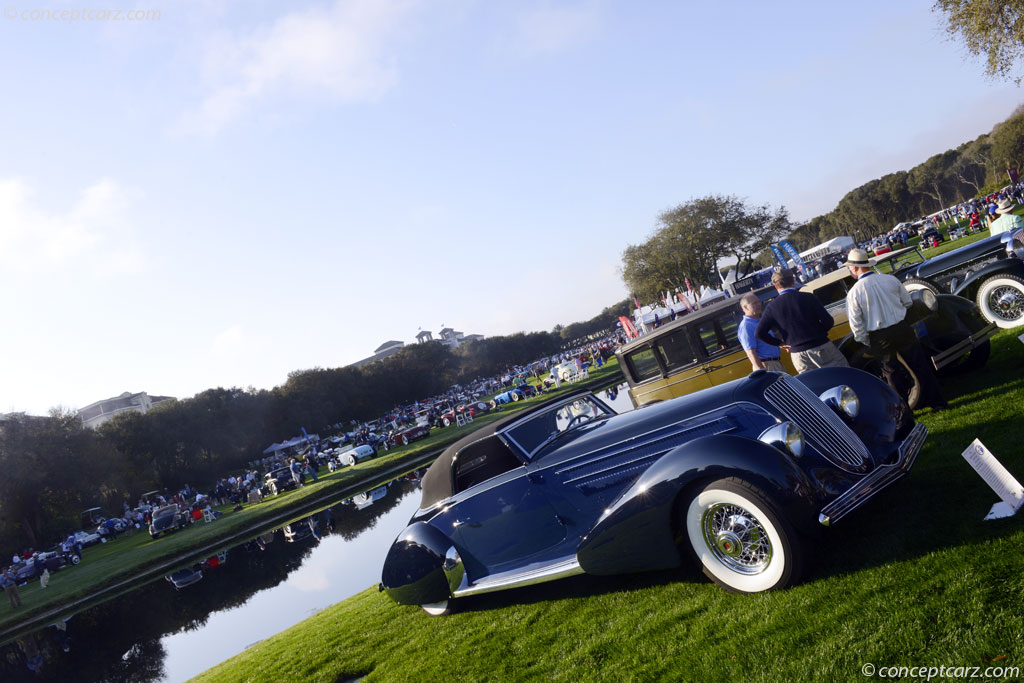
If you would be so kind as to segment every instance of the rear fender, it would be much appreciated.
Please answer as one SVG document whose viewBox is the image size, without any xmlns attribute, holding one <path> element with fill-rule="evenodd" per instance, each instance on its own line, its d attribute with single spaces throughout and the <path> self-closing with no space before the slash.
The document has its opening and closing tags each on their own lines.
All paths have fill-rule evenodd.
<svg viewBox="0 0 1024 683">
<path fill-rule="evenodd" d="M 674 519 L 678 505 L 686 505 L 704 483 L 728 477 L 737 477 L 752 483 L 768 493 L 796 525 L 810 529 L 816 521 L 818 489 L 788 455 L 763 442 L 734 435 L 715 435 L 696 439 L 667 453 L 656 462 L 608 508 L 580 544 L 577 555 L 581 567 L 590 574 L 613 574 L 675 567 L 680 565 L 679 543 L 686 540 L 678 536 Z"/>
<path fill-rule="evenodd" d="M 451 540 L 436 528 L 424 522 L 416 522 L 402 531 L 387 554 L 382 573 L 381 587 L 396 603 L 420 605 L 444 601 L 451 597 L 450 576 L 461 569 L 461 562 Z M 446 558 L 452 558 L 449 565 L 446 569 Z M 456 578 L 461 579 L 461 572 Z"/>
</svg>

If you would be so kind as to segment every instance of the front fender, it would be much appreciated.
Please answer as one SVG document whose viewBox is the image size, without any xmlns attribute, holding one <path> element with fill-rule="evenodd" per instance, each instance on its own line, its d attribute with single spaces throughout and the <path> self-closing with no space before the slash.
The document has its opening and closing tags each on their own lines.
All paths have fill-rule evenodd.
<svg viewBox="0 0 1024 683">
<path fill-rule="evenodd" d="M 674 516 L 678 503 L 686 506 L 701 484 L 728 477 L 741 478 L 756 485 L 769 494 L 794 523 L 801 527 L 812 528 L 817 516 L 818 489 L 789 457 L 777 449 L 757 440 L 734 435 L 716 435 L 696 439 L 667 453 L 643 473 L 638 480 L 609 507 L 582 541 L 576 554 L 581 567 L 589 574 L 611 574 L 679 567 L 680 559 Z"/>
<path fill-rule="evenodd" d="M 448 600 L 451 596 L 448 579 L 444 570 L 445 557 L 454 546 L 449 538 L 436 528 L 424 522 L 416 522 L 402 531 L 387 554 L 382 572 L 381 586 L 396 603 L 403 604 L 427 604 Z"/>
<path fill-rule="evenodd" d="M 818 395 L 831 388 L 842 385 L 850 386 L 859 397 L 860 409 L 856 418 L 847 421 L 850 427 L 870 450 L 879 464 L 888 462 L 893 456 L 899 442 L 907 436 L 914 425 L 913 413 L 902 399 L 888 384 L 871 374 L 859 369 L 828 367 L 802 373 L 795 378 Z"/>
<path fill-rule="evenodd" d="M 967 298 L 973 298 L 973 294 L 981 283 L 990 277 L 997 275 L 1010 274 L 1024 277 L 1024 263 L 1015 258 L 1000 258 L 975 272 L 971 272 L 963 281 L 957 284 L 952 293 Z"/>
</svg>

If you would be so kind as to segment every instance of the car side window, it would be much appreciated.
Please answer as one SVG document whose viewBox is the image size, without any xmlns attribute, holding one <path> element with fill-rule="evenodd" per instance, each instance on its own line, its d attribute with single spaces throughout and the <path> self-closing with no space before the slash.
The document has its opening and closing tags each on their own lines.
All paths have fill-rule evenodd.
<svg viewBox="0 0 1024 683">
<path fill-rule="evenodd" d="M 841 301 L 845 303 L 847 292 L 846 280 L 840 280 L 813 291 L 817 299 L 826 307 L 830 305 Z"/>
<path fill-rule="evenodd" d="M 660 350 L 668 372 L 672 372 L 692 365 L 699 362 L 699 357 L 689 337 L 685 328 L 680 328 L 670 335 L 666 335 L 658 340 L 658 346 Z"/>
<path fill-rule="evenodd" d="M 627 360 L 631 373 L 636 381 L 642 381 L 654 378 L 660 375 L 661 370 L 655 357 L 655 351 L 650 347 L 645 347 L 632 353 L 627 356 Z"/>
<path fill-rule="evenodd" d="M 740 347 L 741 345 L 738 339 L 738 334 L 739 324 L 742 318 L 742 313 L 738 308 L 729 314 L 720 318 L 719 323 L 720 328 L 726 349 L 735 349 Z"/>
<path fill-rule="evenodd" d="M 734 320 L 735 316 L 730 312 L 728 316 L 717 318 L 710 318 L 700 323 L 696 328 L 698 336 L 704 346 L 708 356 L 715 356 L 739 347 L 737 333 L 738 321 Z M 723 322 L 728 326 L 732 336 L 726 334 Z"/>
<path fill-rule="evenodd" d="M 460 450 L 452 462 L 453 491 L 458 493 L 522 465 L 506 444 L 495 435 L 473 443 Z"/>
</svg>

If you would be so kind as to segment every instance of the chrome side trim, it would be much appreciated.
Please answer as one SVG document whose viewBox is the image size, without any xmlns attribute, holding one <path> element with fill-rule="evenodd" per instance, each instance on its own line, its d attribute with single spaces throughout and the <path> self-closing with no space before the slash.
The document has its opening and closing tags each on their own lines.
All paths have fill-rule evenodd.
<svg viewBox="0 0 1024 683">
<path fill-rule="evenodd" d="M 952 347 L 931 357 L 932 362 L 936 370 L 943 368 L 961 357 L 963 354 L 980 345 L 991 338 L 997 330 L 995 323 L 989 323 L 975 334 L 968 337 Z"/>
<path fill-rule="evenodd" d="M 509 575 L 499 575 L 492 578 L 486 577 L 479 581 L 453 591 L 453 597 L 459 597 L 496 591 L 546 582 L 584 573 L 576 557 L 574 556 L 568 559 L 536 569 Z"/>
<path fill-rule="evenodd" d="M 877 466 L 874 471 L 824 507 L 819 515 L 819 523 L 828 526 L 859 507 L 878 492 L 905 475 L 913 465 L 928 435 L 928 429 L 921 423 L 917 423 L 899 447 L 897 463 Z"/>
</svg>

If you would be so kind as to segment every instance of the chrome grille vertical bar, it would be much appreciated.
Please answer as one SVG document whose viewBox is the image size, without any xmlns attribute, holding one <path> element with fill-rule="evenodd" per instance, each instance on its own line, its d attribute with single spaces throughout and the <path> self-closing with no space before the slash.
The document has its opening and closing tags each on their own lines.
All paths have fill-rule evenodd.
<svg viewBox="0 0 1024 683">
<path fill-rule="evenodd" d="M 866 447 L 850 428 L 804 384 L 786 375 L 782 375 L 764 391 L 765 399 L 788 419 L 796 423 L 808 438 L 824 456 L 834 461 L 837 466 L 847 470 L 860 470 L 866 461 L 870 461 L 870 455 Z"/>
</svg>

